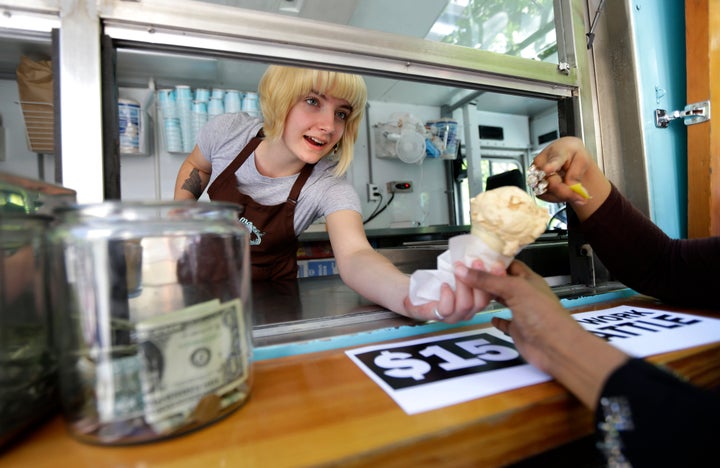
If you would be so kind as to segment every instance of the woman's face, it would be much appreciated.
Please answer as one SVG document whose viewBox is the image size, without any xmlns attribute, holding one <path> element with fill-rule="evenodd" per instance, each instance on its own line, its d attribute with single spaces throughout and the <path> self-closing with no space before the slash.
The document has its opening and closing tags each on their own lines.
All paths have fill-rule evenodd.
<svg viewBox="0 0 720 468">
<path fill-rule="evenodd" d="M 286 120 L 283 141 L 287 147 L 298 159 L 311 164 L 315 163 L 330 153 L 341 138 L 352 109 L 348 101 L 312 91 L 291 108 Z"/>
</svg>

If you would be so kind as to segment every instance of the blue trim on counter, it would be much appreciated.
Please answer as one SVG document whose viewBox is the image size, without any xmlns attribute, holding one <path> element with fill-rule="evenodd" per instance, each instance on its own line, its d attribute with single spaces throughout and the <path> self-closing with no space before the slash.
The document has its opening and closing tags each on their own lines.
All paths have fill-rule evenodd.
<svg viewBox="0 0 720 468">
<path fill-rule="evenodd" d="M 257 361 L 342 348 L 350 348 L 368 344 L 405 338 L 472 325 L 489 323 L 492 317 L 511 318 L 510 309 L 505 308 L 491 311 L 478 313 L 472 320 L 454 324 L 448 324 L 440 322 L 429 322 L 425 324 L 411 325 L 381 329 L 349 335 L 345 335 L 303 342 L 283 344 L 254 348 L 253 359 Z M 568 308 L 577 307 L 634 296 L 636 292 L 630 289 L 622 289 L 622 290 L 574 299 L 564 299 L 560 301 L 563 306 Z"/>
</svg>

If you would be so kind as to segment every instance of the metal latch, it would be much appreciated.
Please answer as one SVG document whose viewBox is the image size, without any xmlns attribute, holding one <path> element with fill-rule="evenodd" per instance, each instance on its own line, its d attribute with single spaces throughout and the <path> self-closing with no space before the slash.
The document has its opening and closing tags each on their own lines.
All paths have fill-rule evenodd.
<svg viewBox="0 0 720 468">
<path fill-rule="evenodd" d="M 668 114 L 666 110 L 662 109 L 655 109 L 655 125 L 659 128 L 667 128 L 670 121 L 680 118 L 683 118 L 686 126 L 704 122 L 710 119 L 710 100 L 687 105 L 682 111 L 676 110 Z"/>
</svg>

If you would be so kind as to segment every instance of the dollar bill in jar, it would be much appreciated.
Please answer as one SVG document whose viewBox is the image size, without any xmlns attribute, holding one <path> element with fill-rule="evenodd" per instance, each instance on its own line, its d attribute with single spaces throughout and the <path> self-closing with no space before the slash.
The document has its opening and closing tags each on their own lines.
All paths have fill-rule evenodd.
<svg viewBox="0 0 720 468">
<path fill-rule="evenodd" d="M 140 382 L 142 393 L 144 419 L 146 423 L 164 432 L 187 421 L 200 402 L 209 394 L 221 398 L 237 390 L 248 378 L 248 355 L 241 301 L 236 299 L 222 303 L 216 300 L 195 305 L 170 314 L 165 314 L 136 323 L 135 335 L 140 357 Z"/>
</svg>

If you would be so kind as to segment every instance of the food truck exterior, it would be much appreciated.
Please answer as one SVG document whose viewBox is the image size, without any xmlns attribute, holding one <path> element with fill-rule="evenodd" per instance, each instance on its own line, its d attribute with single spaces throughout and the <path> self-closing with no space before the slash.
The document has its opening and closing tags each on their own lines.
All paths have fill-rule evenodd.
<svg viewBox="0 0 720 468">
<path fill-rule="evenodd" d="M 6 141 L 0 171 L 48 180 L 73 190 L 79 202 L 170 200 L 178 167 L 188 150 L 170 147 L 161 104 L 163 90 L 188 87 L 195 91 L 220 88 L 252 95 L 263 68 L 270 62 L 336 69 L 363 74 L 369 86 L 369 104 L 349 177 L 361 197 L 369 240 L 391 260 L 411 272 L 433 262 L 451 235 L 467 231 L 467 199 L 486 189 L 487 178 L 513 168 L 525 171 L 534 154 L 559 135 L 581 136 L 613 183 L 672 237 L 688 236 L 687 130 L 682 118 L 659 125 L 658 110 L 668 113 L 685 108 L 685 50 L 683 41 L 657 41 L 669 31 L 685 31 L 683 2 L 609 2 L 566 0 L 548 2 L 555 45 L 542 61 L 426 39 L 426 33 L 402 31 L 392 18 L 413 13 L 437 18 L 449 2 L 315 1 L 236 2 L 173 0 L 3 0 L 3 37 L 14 68 L 22 54 L 51 60 L 55 94 L 52 104 L 55 131 L 52 150 L 35 150 L 26 143 L 30 131 L 14 76 L 1 81 L 0 104 Z M 342 351 L 354 346 L 453 330 L 438 323 L 418 324 L 364 301 L 338 283 L 322 222 L 301 236 L 303 277 L 290 289 L 253 285 L 256 374 L 250 403 L 222 422 L 163 445 L 126 448 L 123 452 L 78 444 L 65 434 L 57 419 L 8 451 L 11 463 L 39 463 L 34 447 L 58 459 L 97 465 L 111 455 L 119 463 L 171 464 L 240 463 L 270 466 L 428 462 L 434 460 L 505 465 L 587 436 L 592 430 L 589 414 L 560 387 L 542 383 L 527 394 L 509 392 L 440 410 L 441 417 L 404 415 L 355 368 Z M 569 307 L 594 307 L 634 298 L 634 293 L 612 279 L 580 241 L 563 229 L 544 236 L 521 257 L 549 279 Z M 403 135 L 391 130 L 398 118 L 420 122 L 419 131 L 453 121 L 457 145 L 453 153 L 421 153 L 417 161 L 406 162 L 395 149 L 380 151 Z M 709 369 L 711 383 L 717 382 L 716 346 L 698 358 L 694 350 L 672 355 L 662 361 L 697 378 L 688 362 L 695 359 Z M 465 326 L 485 328 L 492 315 L 509 313 L 496 303 Z M 119 123 L 120 110 L 141 107 L 137 120 Z M 119 141 L 130 134 L 139 138 L 127 149 Z"/>
</svg>

